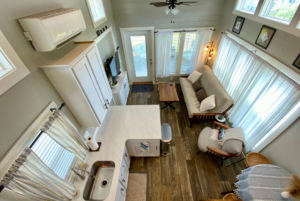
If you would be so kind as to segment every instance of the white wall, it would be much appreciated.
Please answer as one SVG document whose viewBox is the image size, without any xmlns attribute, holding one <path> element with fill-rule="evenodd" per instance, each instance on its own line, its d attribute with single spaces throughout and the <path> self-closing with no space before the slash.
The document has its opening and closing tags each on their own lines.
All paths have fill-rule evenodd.
<svg viewBox="0 0 300 201">
<path fill-rule="evenodd" d="M 118 37 L 119 41 L 121 41 L 120 32 L 119 28 L 134 27 L 138 27 L 153 26 L 157 29 L 176 28 L 208 27 L 215 27 L 219 31 L 222 18 L 223 10 L 226 0 L 197 0 L 197 4 L 191 4 L 191 6 L 179 6 L 180 12 L 175 18 L 173 14 L 166 15 L 164 11 L 165 7 L 158 8 L 148 4 L 155 1 L 152 0 L 111 0 L 114 17 L 117 29 Z M 123 47 L 121 47 L 121 57 L 123 61 L 125 61 L 123 51 Z M 216 32 L 213 33 L 212 40 L 216 40 Z M 177 81 L 179 77 L 174 77 L 173 81 Z M 166 81 L 170 79 L 163 79 L 160 81 Z M 171 19 L 175 21 L 175 23 L 171 23 Z M 125 62 L 123 62 L 123 66 L 126 66 Z"/>
<path fill-rule="evenodd" d="M 279 136 L 264 149 L 260 152 L 271 160 L 271 162 L 299 175 L 300 177 L 300 157 L 299 159 L 300 145 L 299 147 L 300 139 L 299 131 L 300 129 L 300 120 L 299 118 Z M 267 50 L 264 51 L 285 64 L 295 71 L 295 73 L 299 73 L 300 71 L 295 69 L 292 65 L 294 60 L 300 52 L 300 38 L 282 31 L 277 30 Z M 255 45 L 255 41 L 260 30 L 263 24 L 253 21 L 246 19 L 240 34 L 237 36 L 243 39 L 259 48 L 260 47 Z M 237 15 L 232 15 L 233 7 L 234 9 L 235 0 L 228 0 L 224 8 L 224 14 L 222 18 L 221 31 L 231 31 Z M 219 38 L 221 35 L 219 32 Z"/>
<path fill-rule="evenodd" d="M 264 149 L 260 152 L 262 154 L 269 158 L 271 162 L 284 168 L 288 170 L 293 173 L 296 173 L 299 177 L 300 175 L 300 159 L 299 155 L 300 149 L 299 142 L 300 144 L 300 118 L 299 118 L 279 136 Z"/>
<path fill-rule="evenodd" d="M 61 57 L 74 47 L 72 43 L 59 50 L 45 53 L 39 53 L 34 51 L 30 44 L 23 35 L 22 29 L 17 20 L 22 17 L 38 13 L 63 7 L 80 8 L 84 16 L 87 28 L 80 37 L 81 40 L 93 40 L 96 36 L 96 29 L 93 28 L 86 4 L 84 0 L 51 0 L 53 1 L 41 0 L 37 1 L 33 0 L 22 1 L 12 0 L 0 0 L 0 29 L 3 33 L 31 73 L 17 84 L 0 96 L 0 159 L 15 141 L 23 132 L 49 102 L 54 100 L 59 106 L 63 101 L 42 70 L 37 67 L 50 59 L 54 59 Z M 104 4 L 106 8 L 108 19 L 103 25 L 114 26 L 114 21 L 111 6 L 109 0 L 104 0 Z M 64 107 L 63 111 L 71 120 L 83 135 L 87 129 L 81 127 L 67 107 Z"/>
</svg>

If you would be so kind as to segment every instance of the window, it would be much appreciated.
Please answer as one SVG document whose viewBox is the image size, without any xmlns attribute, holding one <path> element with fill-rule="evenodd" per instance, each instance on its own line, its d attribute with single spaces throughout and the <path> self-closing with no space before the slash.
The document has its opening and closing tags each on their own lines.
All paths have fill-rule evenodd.
<svg viewBox="0 0 300 201">
<path fill-rule="evenodd" d="M 180 33 L 176 32 L 178 33 L 173 33 L 173 37 L 171 53 L 171 57 L 170 68 L 169 67 L 170 71 L 171 74 L 175 74 L 177 69 L 178 53 L 179 53 L 180 43 Z"/>
<path fill-rule="evenodd" d="M 104 8 L 102 0 L 86 0 L 89 10 L 90 14 L 93 24 L 94 28 L 98 27 L 100 25 L 106 21 L 107 19 Z"/>
<path fill-rule="evenodd" d="M 236 10 L 237 10 L 251 14 L 254 14 L 256 10 L 257 6 L 259 2 L 259 0 L 239 0 L 237 4 Z"/>
<path fill-rule="evenodd" d="M 268 0 L 266 1 L 265 1 L 263 6 L 261 10 L 260 16 L 264 17 L 271 20 L 279 22 L 285 24 L 289 25 L 296 12 L 300 3 L 300 0 Z"/>
<path fill-rule="evenodd" d="M 23 62 L 22 61 L 14 50 L 13 48 L 5 37 L 3 33 L 0 30 L 0 95 L 3 93 L 22 79 L 30 73 Z"/>
<path fill-rule="evenodd" d="M 189 72 L 190 67 L 192 66 L 194 61 L 193 62 L 192 58 L 194 54 L 195 49 L 196 37 L 196 32 L 190 32 L 185 34 L 185 39 L 183 51 L 182 61 L 181 65 L 180 74 L 188 74 Z"/>
<path fill-rule="evenodd" d="M 170 69 L 170 74 L 177 74 L 177 72 L 181 74 L 189 74 L 189 70 L 194 63 L 194 62 L 193 58 L 196 50 L 195 44 L 196 44 L 197 33 L 195 32 L 190 32 L 182 33 L 174 32 L 173 35 L 172 47 L 171 52 L 171 58 Z"/>
<path fill-rule="evenodd" d="M 42 133 L 35 143 L 33 144 L 32 149 L 41 159 L 46 165 L 54 171 L 57 175 L 63 179 L 65 179 L 68 177 L 70 169 L 73 165 L 75 157 L 75 155 L 66 150 L 50 137 L 46 134 Z"/>
</svg>

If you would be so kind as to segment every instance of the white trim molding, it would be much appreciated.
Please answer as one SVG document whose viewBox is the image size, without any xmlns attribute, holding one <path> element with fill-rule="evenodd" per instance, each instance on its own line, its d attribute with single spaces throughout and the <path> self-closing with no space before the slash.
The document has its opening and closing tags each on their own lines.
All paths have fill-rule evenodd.
<svg viewBox="0 0 300 201">
<path fill-rule="evenodd" d="M 29 74 L 30 74 L 30 72 L 22 61 L 17 54 L 4 35 L 0 29 L 0 68 L 1 66 L 0 73 L 0 95 L 2 94 L 10 88 Z"/>
</svg>

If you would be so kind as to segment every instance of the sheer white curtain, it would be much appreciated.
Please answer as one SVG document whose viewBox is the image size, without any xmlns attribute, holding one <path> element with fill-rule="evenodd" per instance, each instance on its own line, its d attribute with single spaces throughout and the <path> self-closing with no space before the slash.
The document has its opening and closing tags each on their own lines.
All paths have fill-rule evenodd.
<svg viewBox="0 0 300 201">
<path fill-rule="evenodd" d="M 77 156 L 81 161 L 84 161 L 87 155 L 88 151 L 89 148 L 81 135 L 80 135 L 75 127 L 70 121 L 60 110 L 56 109 L 51 116 L 50 116 L 48 121 L 42 126 L 41 130 L 46 133 L 54 140 L 59 144 L 70 152 Z"/>
<path fill-rule="evenodd" d="M 156 33 L 156 78 L 161 78 L 168 77 L 170 74 L 169 65 L 170 67 L 171 56 L 171 52 L 173 36 L 173 32 L 171 31 L 160 31 Z"/>
<path fill-rule="evenodd" d="M 228 113 L 229 121 L 232 122 L 234 127 L 241 127 L 245 130 L 246 144 L 246 151 L 250 151 L 271 129 L 295 107 L 299 103 L 300 97 L 300 86 L 268 63 L 250 51 L 227 36 L 223 35 L 220 44 L 215 62 L 213 68 L 214 72 L 227 91 L 231 95 L 235 102 L 233 109 Z"/>
<path fill-rule="evenodd" d="M 190 74 L 195 70 L 200 71 L 201 67 L 205 64 L 207 54 L 204 49 L 208 44 L 211 38 L 212 32 L 211 30 L 198 30 L 197 33 L 196 43 L 195 50 L 192 57 L 194 61 L 193 64 L 193 66 L 189 69 L 190 73 Z"/>
<path fill-rule="evenodd" d="M 16 160 L 0 182 L 0 185 L 2 185 L 7 189 L 24 196 L 32 200 L 41 200 L 45 201 L 52 200 L 72 200 L 75 194 L 75 186 L 72 184 L 62 179 L 47 166 L 43 163 L 39 157 L 29 148 L 25 148 L 21 155 Z"/>
</svg>

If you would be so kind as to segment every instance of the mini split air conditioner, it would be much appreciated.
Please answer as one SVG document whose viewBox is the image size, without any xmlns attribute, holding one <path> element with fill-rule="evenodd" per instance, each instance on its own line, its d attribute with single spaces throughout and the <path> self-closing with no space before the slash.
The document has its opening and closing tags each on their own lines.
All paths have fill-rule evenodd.
<svg viewBox="0 0 300 201">
<path fill-rule="evenodd" d="M 79 36 L 86 28 L 85 22 L 82 14 L 81 10 L 73 8 L 61 8 L 54 10 L 45 12 L 29 16 L 19 19 L 20 24 L 24 30 L 24 34 L 27 40 L 31 41 L 33 46 L 37 52 L 44 52 L 51 51 L 55 49 L 59 49 Z"/>
</svg>

